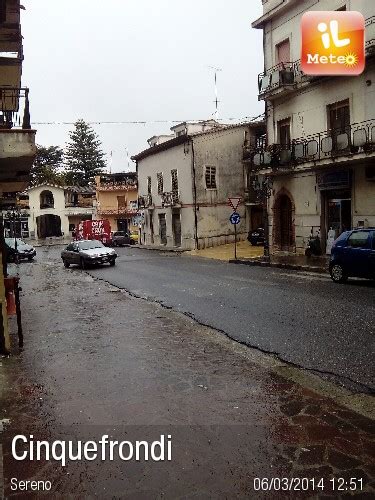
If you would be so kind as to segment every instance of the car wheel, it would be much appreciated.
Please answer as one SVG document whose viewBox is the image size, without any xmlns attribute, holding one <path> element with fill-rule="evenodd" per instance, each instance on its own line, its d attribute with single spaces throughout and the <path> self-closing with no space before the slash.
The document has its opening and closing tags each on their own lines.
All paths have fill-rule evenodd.
<svg viewBox="0 0 375 500">
<path fill-rule="evenodd" d="M 110 262 L 110 266 L 113 267 L 115 266 L 116 262 L 117 261 L 113 260 L 111 261 Z"/>
<path fill-rule="evenodd" d="M 331 267 L 330 271 L 331 279 L 336 283 L 343 283 L 347 281 L 347 277 L 345 274 L 343 267 L 339 264 L 335 264 Z"/>
<path fill-rule="evenodd" d="M 87 267 L 87 266 L 84 259 L 82 257 L 80 260 L 80 265 L 81 269 L 85 270 Z"/>
<path fill-rule="evenodd" d="M 70 267 L 70 263 L 65 260 L 63 260 L 63 263 L 65 268 L 69 268 Z"/>
<path fill-rule="evenodd" d="M 131 246 L 135 245 L 135 241 L 133 240 L 131 240 L 130 243 Z"/>
<path fill-rule="evenodd" d="M 28 261 L 31 262 L 34 258 L 35 257 L 28 257 Z"/>
<path fill-rule="evenodd" d="M 257 241 L 251 240 L 250 242 L 252 246 L 257 246 Z"/>
</svg>

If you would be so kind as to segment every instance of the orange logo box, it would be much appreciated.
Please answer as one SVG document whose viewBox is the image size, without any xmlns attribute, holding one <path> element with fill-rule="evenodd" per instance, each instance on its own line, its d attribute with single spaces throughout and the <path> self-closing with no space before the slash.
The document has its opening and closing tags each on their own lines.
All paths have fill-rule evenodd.
<svg viewBox="0 0 375 500">
<path fill-rule="evenodd" d="M 302 71 L 308 75 L 359 75 L 365 70 L 365 20 L 361 13 L 352 11 L 312 12 L 304 13 L 302 20 L 302 50 L 301 63 Z"/>
</svg>

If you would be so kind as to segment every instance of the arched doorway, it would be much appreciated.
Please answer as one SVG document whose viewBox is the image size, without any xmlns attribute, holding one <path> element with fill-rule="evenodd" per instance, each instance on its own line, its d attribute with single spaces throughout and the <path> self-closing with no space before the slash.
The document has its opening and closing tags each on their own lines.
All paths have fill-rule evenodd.
<svg viewBox="0 0 375 500">
<path fill-rule="evenodd" d="M 289 250 L 289 247 L 293 245 L 292 228 L 293 223 L 292 216 L 292 204 L 290 198 L 285 194 L 280 197 L 279 205 L 280 215 L 280 245 L 282 250 Z"/>
<path fill-rule="evenodd" d="M 61 223 L 61 219 L 58 215 L 46 214 L 36 218 L 37 226 L 37 234 L 39 239 L 44 239 L 48 237 L 62 237 Z"/>
<path fill-rule="evenodd" d="M 295 246 L 294 210 L 294 205 L 291 198 L 287 192 L 281 192 L 277 197 L 274 207 L 274 245 L 276 250 L 287 251 L 295 251 Z"/>
</svg>

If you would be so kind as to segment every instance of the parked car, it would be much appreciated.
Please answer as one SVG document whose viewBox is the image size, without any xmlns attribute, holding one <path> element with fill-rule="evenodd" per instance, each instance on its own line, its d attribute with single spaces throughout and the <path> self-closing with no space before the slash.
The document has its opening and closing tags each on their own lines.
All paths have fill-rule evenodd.
<svg viewBox="0 0 375 500">
<path fill-rule="evenodd" d="M 117 255 L 113 249 L 105 247 L 103 243 L 97 240 L 82 240 L 80 241 L 74 241 L 63 250 L 61 256 L 64 266 L 68 268 L 72 264 L 77 265 L 84 269 L 91 265 L 99 265 L 108 263 L 111 266 L 115 266 Z"/>
<path fill-rule="evenodd" d="M 250 231 L 247 238 L 251 245 L 256 246 L 260 244 L 264 245 L 265 241 L 265 233 L 263 228 L 259 226 L 256 230 Z"/>
<path fill-rule="evenodd" d="M 375 279 L 375 228 L 370 228 L 366 229 L 359 229 L 345 232 L 334 242 L 331 254 L 329 269 L 332 280 L 337 283 L 343 283 L 350 277 L 357 277 L 369 279 Z"/>
<path fill-rule="evenodd" d="M 117 232 L 112 233 L 112 245 L 115 246 L 134 245 L 135 243 L 134 239 L 131 236 L 131 235 L 125 232 L 121 231 L 117 231 Z"/>
<path fill-rule="evenodd" d="M 36 255 L 36 251 L 34 247 L 24 242 L 22 239 L 18 238 L 16 240 L 13 238 L 5 238 L 5 243 L 7 247 L 7 258 L 8 262 L 14 262 L 17 256 L 19 260 L 26 259 L 32 261 Z M 15 247 L 17 242 L 17 248 Z"/>
</svg>

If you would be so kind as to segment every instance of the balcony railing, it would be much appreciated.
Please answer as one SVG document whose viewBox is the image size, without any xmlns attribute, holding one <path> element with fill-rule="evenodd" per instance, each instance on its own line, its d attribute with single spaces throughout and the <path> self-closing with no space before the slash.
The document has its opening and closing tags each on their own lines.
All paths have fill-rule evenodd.
<svg viewBox="0 0 375 500">
<path fill-rule="evenodd" d="M 271 168 L 275 170 L 280 170 L 293 168 L 299 164 L 310 162 L 317 162 L 325 159 L 346 156 L 354 156 L 360 154 L 369 154 L 375 152 L 375 120 L 370 120 L 360 123 L 356 123 L 342 129 L 336 129 L 323 132 L 302 138 L 294 139 L 289 145 L 273 144 L 268 147 L 264 138 L 257 149 L 253 152 L 249 161 L 253 170 L 259 170 L 267 168 Z"/>
<path fill-rule="evenodd" d="M 120 216 L 133 217 L 137 215 L 138 211 L 136 208 L 120 207 L 121 208 L 114 209 L 110 208 L 106 208 L 98 209 L 98 214 L 102 216 L 111 216 L 109 215 Z"/>
<path fill-rule="evenodd" d="M 102 183 L 97 187 L 98 191 L 132 191 L 137 190 L 137 181 L 136 181 L 128 180 L 130 181 L 118 182 L 114 182 Z"/>
<path fill-rule="evenodd" d="M 161 195 L 162 201 L 162 206 L 165 207 L 171 207 L 176 206 L 180 204 L 180 200 L 178 191 L 173 191 L 171 192 L 165 192 Z"/>
<path fill-rule="evenodd" d="M 29 89 L 25 88 L 0 87 L 0 130 L 18 129 L 31 130 L 29 99 Z"/>
<path fill-rule="evenodd" d="M 141 196 L 138 199 L 138 205 L 139 209 L 145 209 L 149 208 L 153 206 L 153 199 L 151 194 L 147 194 L 149 195 Z"/>
<path fill-rule="evenodd" d="M 325 77 L 306 75 L 301 68 L 301 60 L 296 60 L 298 61 L 281 63 L 259 74 L 258 79 L 259 98 L 262 99 L 275 92 L 287 91 L 297 87 L 303 83 Z M 370 57 L 375 54 L 375 15 L 366 20 L 366 56 Z"/>
</svg>

